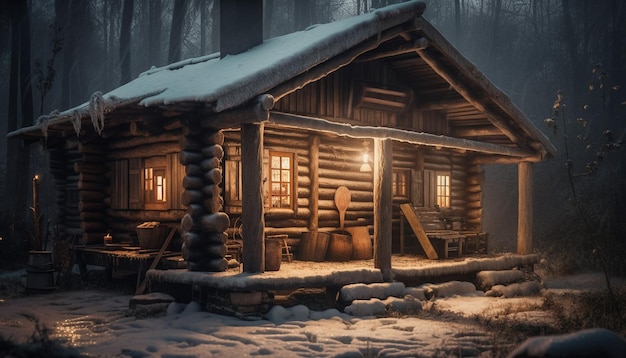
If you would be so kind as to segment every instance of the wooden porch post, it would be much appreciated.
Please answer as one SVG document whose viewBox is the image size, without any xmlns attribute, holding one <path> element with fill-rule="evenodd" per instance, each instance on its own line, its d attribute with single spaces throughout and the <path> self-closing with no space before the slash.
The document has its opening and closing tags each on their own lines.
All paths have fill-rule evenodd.
<svg viewBox="0 0 626 358">
<path fill-rule="evenodd" d="M 311 184 L 311 190 L 309 202 L 310 215 L 308 227 L 309 231 L 317 231 L 319 226 L 319 215 L 318 210 L 319 196 L 318 192 L 319 184 L 319 154 L 320 138 L 318 135 L 314 135 L 310 138 L 309 163 L 309 168 Z"/>
<path fill-rule="evenodd" d="M 393 280 L 393 276 L 391 268 L 392 210 L 392 163 L 393 159 L 392 152 L 392 140 L 387 138 L 385 139 L 374 139 L 374 238 L 375 242 L 374 255 L 374 261 L 375 267 L 380 269 L 384 280 L 388 282 Z"/>
<path fill-rule="evenodd" d="M 519 189 L 518 208 L 518 222 L 517 245 L 517 254 L 531 254 L 533 250 L 532 236 L 533 226 L 533 213 L 532 209 L 533 203 L 532 197 L 533 193 L 533 185 L 532 181 L 533 177 L 532 162 L 520 162 L 518 165 L 518 185 Z"/>
<path fill-rule="evenodd" d="M 265 226 L 264 219 L 263 192 L 263 133 L 264 125 L 260 123 L 252 123 L 250 124 L 242 124 L 241 129 L 242 171 L 242 220 L 243 242 L 243 271 L 247 273 L 264 273 L 264 230 Z"/>
</svg>

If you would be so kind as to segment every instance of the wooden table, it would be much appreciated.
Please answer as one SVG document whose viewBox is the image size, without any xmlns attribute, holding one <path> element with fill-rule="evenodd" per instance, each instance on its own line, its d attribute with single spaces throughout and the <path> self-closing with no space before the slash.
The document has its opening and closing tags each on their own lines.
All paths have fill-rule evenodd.
<svg viewBox="0 0 626 358">
<path fill-rule="evenodd" d="M 157 257 L 159 249 L 140 249 L 139 247 L 115 245 L 110 246 L 100 245 L 89 245 L 87 246 L 78 246 L 74 248 L 77 262 L 79 266 L 82 278 L 86 277 L 87 271 L 87 265 L 103 266 L 105 268 L 106 278 L 111 280 L 114 272 L 122 271 L 124 269 L 137 272 L 137 288 L 141 283 L 144 275 L 153 260 Z M 161 260 L 173 258 L 180 256 L 179 252 L 166 251 L 162 255 Z"/>
</svg>

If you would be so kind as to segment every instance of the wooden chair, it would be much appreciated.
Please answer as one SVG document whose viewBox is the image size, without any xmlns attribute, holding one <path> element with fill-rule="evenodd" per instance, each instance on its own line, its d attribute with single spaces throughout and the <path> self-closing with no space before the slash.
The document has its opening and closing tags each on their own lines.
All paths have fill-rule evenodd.
<svg viewBox="0 0 626 358">
<path fill-rule="evenodd" d="M 241 222 L 241 217 L 234 220 L 232 228 L 229 228 L 228 237 L 226 243 L 227 251 L 227 255 L 234 259 L 241 264 L 243 249 L 243 242 Z"/>
</svg>

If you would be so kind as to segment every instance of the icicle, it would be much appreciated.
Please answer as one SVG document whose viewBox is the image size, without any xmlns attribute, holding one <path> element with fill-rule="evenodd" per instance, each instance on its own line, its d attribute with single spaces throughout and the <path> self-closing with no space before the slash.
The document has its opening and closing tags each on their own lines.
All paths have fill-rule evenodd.
<svg viewBox="0 0 626 358">
<path fill-rule="evenodd" d="M 43 136 L 47 139 L 48 135 L 48 132 L 49 122 L 53 119 L 59 116 L 59 110 L 55 110 L 46 115 L 41 115 L 41 116 L 37 118 L 37 124 L 35 125 L 39 126 L 42 132 Z"/>
<path fill-rule="evenodd" d="M 43 135 L 46 140 L 48 137 L 48 136 L 49 116 L 40 116 L 38 119 L 39 125 L 41 129 Z"/>
<path fill-rule="evenodd" d="M 79 111 L 77 110 L 76 110 L 72 112 L 72 117 L 71 121 L 73 125 L 75 132 L 77 136 L 80 136 L 81 125 L 81 121 L 82 117 Z"/>
<path fill-rule="evenodd" d="M 89 112 L 92 122 L 94 128 L 100 136 L 104 128 L 105 114 L 106 108 L 107 106 L 101 92 L 98 91 L 93 94 L 90 99 L 89 106 Z"/>
</svg>

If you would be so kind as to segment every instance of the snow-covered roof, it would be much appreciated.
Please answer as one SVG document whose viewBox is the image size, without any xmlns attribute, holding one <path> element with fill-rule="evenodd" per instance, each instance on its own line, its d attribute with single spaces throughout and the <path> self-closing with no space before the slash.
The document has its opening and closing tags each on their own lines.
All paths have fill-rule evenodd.
<svg viewBox="0 0 626 358">
<path fill-rule="evenodd" d="M 101 103 L 100 107 L 108 111 L 130 103 L 136 103 L 148 107 L 192 102 L 203 103 L 218 112 L 235 107 L 303 72 L 314 66 L 331 58 L 390 27 L 409 21 L 422 15 L 425 5 L 417 0 L 386 7 L 369 13 L 322 25 L 314 25 L 304 30 L 266 40 L 261 44 L 242 53 L 221 58 L 218 54 L 189 59 L 158 68 L 153 68 L 140 74 L 137 78 L 103 95 L 98 94 L 95 98 L 76 107 L 64 111 L 41 117 L 35 127 L 39 127 L 44 120 L 46 126 L 58 121 L 65 121 L 73 119 L 79 115 L 83 117 L 90 115 L 89 108 L 94 103 Z"/>
<path fill-rule="evenodd" d="M 490 121 L 505 119 L 497 128 L 509 133 L 518 131 L 543 147 L 542 152 L 554 155 L 555 149 L 549 141 L 511 102 L 507 96 L 490 82 L 425 20 L 420 18 L 426 6 L 420 1 L 409 1 L 376 10 L 372 12 L 326 24 L 312 26 L 304 30 L 266 40 L 261 44 L 237 55 L 229 55 L 222 58 L 217 54 L 189 59 L 143 72 L 134 80 L 105 94 L 95 93 L 89 101 L 71 109 L 40 117 L 36 125 L 13 132 L 9 136 L 47 134 L 47 129 L 55 124 L 71 122 L 77 132 L 82 118 L 90 118 L 97 132 L 104 126 L 105 114 L 127 106 L 152 108 L 198 108 L 215 113 L 235 108 L 262 94 L 271 92 L 275 96 L 293 88 L 280 86 L 293 79 L 308 74 L 315 68 L 355 49 L 363 48 L 357 55 L 368 51 L 365 44 L 381 38 L 384 32 L 402 25 L 403 31 L 414 31 L 414 36 L 421 37 L 428 46 L 429 51 L 415 51 L 409 56 L 423 64 L 422 56 L 433 55 L 440 59 L 451 72 L 465 74 L 461 77 L 446 80 L 466 83 L 467 92 L 476 92 L 478 98 L 489 98 L 485 106 L 470 101 L 474 115 L 480 115 L 487 110 Z M 419 76 L 411 81 L 423 82 Z M 440 69 L 428 68 L 431 73 Z M 454 87 L 442 82 L 445 87 Z M 512 142 L 526 142 L 520 139 Z"/>
</svg>

